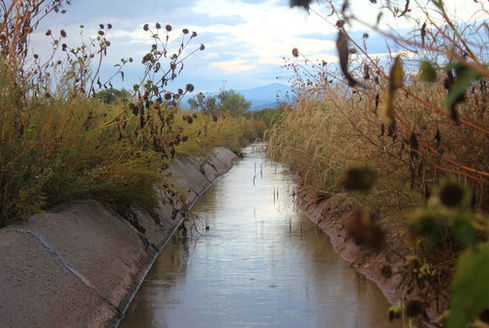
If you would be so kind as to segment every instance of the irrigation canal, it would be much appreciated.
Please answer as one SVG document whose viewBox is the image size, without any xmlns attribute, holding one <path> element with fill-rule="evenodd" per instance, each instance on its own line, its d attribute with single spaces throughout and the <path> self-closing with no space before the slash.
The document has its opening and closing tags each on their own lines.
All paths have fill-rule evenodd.
<svg viewBox="0 0 489 328">
<path fill-rule="evenodd" d="M 295 206 L 295 187 L 287 168 L 266 158 L 262 144 L 244 148 L 245 157 L 233 169 L 219 180 L 198 200 L 193 209 L 195 218 L 186 222 L 187 238 L 180 233 L 174 235 L 153 265 L 120 326 L 124 328 L 157 327 L 278 327 L 377 328 L 398 326 L 388 321 L 387 314 L 389 305 L 377 287 L 356 272 L 345 262 L 335 254 L 326 235 L 319 231 Z"/>
</svg>

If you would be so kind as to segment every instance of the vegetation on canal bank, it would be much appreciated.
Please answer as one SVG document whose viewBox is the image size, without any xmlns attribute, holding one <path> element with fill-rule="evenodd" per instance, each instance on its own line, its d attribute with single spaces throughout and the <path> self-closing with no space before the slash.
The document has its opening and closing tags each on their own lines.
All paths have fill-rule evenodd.
<svg viewBox="0 0 489 328">
<path fill-rule="evenodd" d="M 454 12 L 443 1 L 393 3 L 386 1 L 383 11 L 398 20 L 416 11 L 422 19 L 408 19 L 414 26 L 410 32 L 379 29 L 378 25 L 367 26 L 400 46 L 401 52 L 374 58 L 368 54 L 365 41 L 370 37 L 366 31 L 359 41 L 347 32 L 351 23 L 363 23 L 345 1 L 342 10 L 336 9 L 332 1 L 326 1 L 327 10 L 332 15 L 322 18 L 338 28 L 337 46 L 339 55 L 340 72 L 323 61 L 316 62 L 297 49 L 292 52 L 298 60 L 287 65 L 296 75 L 294 82 L 299 99 L 269 131 L 269 155 L 290 165 L 299 176 L 302 183 L 316 193 L 318 203 L 339 192 L 349 192 L 357 208 L 343 224 L 348 234 L 368 251 L 375 252 L 386 246 L 385 237 L 396 238 L 388 244 L 405 259 L 402 307 L 393 307 L 391 315 L 396 318 L 403 311 L 407 317 L 426 320 L 426 306 L 434 303 L 440 294 L 450 291 L 450 309 L 439 318 L 431 318 L 433 325 L 453 327 L 488 326 L 489 294 L 481 277 L 489 275 L 489 256 L 487 240 L 489 201 L 489 121 L 487 101 L 489 97 L 486 42 L 489 35 L 486 25 L 487 11 L 481 3 L 470 21 L 454 22 L 446 12 Z M 310 1 L 291 1 L 292 5 L 303 6 L 315 13 L 309 6 Z M 384 266 L 382 274 L 390 272 Z"/>
<path fill-rule="evenodd" d="M 100 65 L 109 52 L 111 24 L 100 24 L 98 34 L 87 42 L 71 48 L 65 42 L 67 35 L 64 30 L 54 31 L 49 29 L 45 31 L 46 40 L 52 44 L 52 53 L 45 58 L 29 52 L 29 38 L 47 14 L 64 13 L 69 1 L 55 0 L 1 1 L 0 46 L 0 227 L 26 219 L 31 215 L 61 202 L 73 199 L 96 199 L 108 203 L 135 204 L 147 209 L 156 203 L 156 186 L 162 187 L 166 169 L 171 160 L 180 154 L 205 153 L 215 146 L 225 146 L 237 150 L 245 143 L 263 135 L 263 122 L 246 118 L 243 113 L 232 116 L 226 107 L 208 111 L 183 111 L 178 103 L 195 89 L 191 83 L 184 89 L 170 91 L 170 83 L 177 78 L 189 56 L 205 49 L 205 45 L 192 45 L 198 34 L 184 29 L 181 33 L 181 42 L 173 50 L 167 39 L 173 27 L 147 24 L 142 27 L 154 43 L 142 60 L 143 68 L 141 82 L 130 91 L 112 89 L 111 78 L 103 80 L 100 71 Z M 121 59 L 114 76 L 124 76 L 123 69 L 133 58 Z"/>
</svg>

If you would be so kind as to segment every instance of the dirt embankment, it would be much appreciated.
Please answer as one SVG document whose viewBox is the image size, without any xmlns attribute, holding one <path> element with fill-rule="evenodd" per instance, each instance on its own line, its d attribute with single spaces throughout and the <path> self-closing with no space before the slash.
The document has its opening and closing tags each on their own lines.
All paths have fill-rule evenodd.
<svg viewBox="0 0 489 328">
<path fill-rule="evenodd" d="M 117 325 L 156 257 L 183 219 L 179 210 L 192 204 L 211 184 L 215 179 L 229 170 L 237 159 L 235 154 L 224 148 L 217 148 L 205 157 L 186 157 L 175 160 L 170 169 L 172 176 L 172 192 L 162 192 L 159 205 L 150 212 L 134 209 L 114 210 L 94 201 L 79 201 L 61 205 L 41 215 L 34 215 L 23 225 L 13 225 L 0 230 L 0 327 L 112 327 Z M 183 195 L 184 205 L 179 195 Z"/>
<path fill-rule="evenodd" d="M 299 204 L 304 213 L 328 235 L 336 253 L 349 263 L 358 272 L 370 280 L 376 283 L 391 304 L 397 304 L 405 295 L 409 299 L 418 293 L 419 289 L 409 283 L 406 279 L 406 270 L 402 268 L 406 262 L 407 249 L 404 248 L 402 241 L 396 239 L 395 229 L 386 229 L 386 244 L 382 249 L 376 252 L 367 250 L 356 244 L 354 240 L 347 233 L 344 227 L 349 215 L 354 208 L 351 200 L 346 193 L 339 193 L 323 201 L 318 201 L 315 194 L 299 183 Z M 448 302 L 447 292 L 443 292 L 433 298 L 427 306 L 426 311 L 428 318 L 419 323 L 426 327 L 440 327 L 432 323 L 446 310 Z M 389 268 L 388 274 L 382 272 L 382 268 Z"/>
</svg>

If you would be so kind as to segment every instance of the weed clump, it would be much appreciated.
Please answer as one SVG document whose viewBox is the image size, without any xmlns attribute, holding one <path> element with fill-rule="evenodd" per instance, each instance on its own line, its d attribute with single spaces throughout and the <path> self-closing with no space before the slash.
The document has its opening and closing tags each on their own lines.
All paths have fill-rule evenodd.
<svg viewBox="0 0 489 328">
<path fill-rule="evenodd" d="M 89 42 L 73 47 L 63 40 L 68 37 L 65 30 L 56 31 L 49 29 L 44 33 L 53 45 L 52 53 L 45 59 L 34 53 L 32 64 L 28 64 L 29 35 L 36 29 L 37 23 L 30 27 L 30 22 L 38 22 L 51 13 L 65 13 L 64 7 L 70 1 L 50 0 L 39 0 L 27 2 L 14 1 L 11 6 L 0 0 L 1 7 L 13 9 L 5 12 L 0 27 L 0 164 L 0 227 L 23 221 L 31 215 L 66 201 L 76 199 L 95 199 L 110 204 L 131 204 L 148 210 L 157 204 L 159 189 L 169 189 L 165 172 L 173 158 L 179 154 L 196 151 L 205 152 L 216 146 L 229 146 L 237 149 L 244 141 L 245 135 L 251 128 L 250 123 L 242 117 L 232 118 L 225 114 L 219 114 L 219 120 L 212 120 L 211 116 L 181 111 L 179 104 L 184 96 L 194 91 L 196 87 L 189 82 L 184 89 L 172 92 L 168 85 L 179 76 L 185 61 L 192 55 L 206 48 L 202 44 L 190 51 L 191 42 L 198 34 L 184 29 L 176 50 L 172 49 L 169 36 L 173 29 L 171 25 L 143 24 L 142 29 L 150 34 L 153 43 L 150 50 L 143 56 L 144 72 L 139 84 L 134 85 L 131 91 L 114 89 L 111 82 L 117 75 L 124 79 L 124 68 L 135 61 L 132 57 L 121 59 L 114 74 L 105 80 L 101 75 L 101 66 L 111 44 L 108 38 L 113 26 L 109 24 L 100 24 L 96 35 Z M 83 35 L 84 26 L 79 28 Z"/>
</svg>

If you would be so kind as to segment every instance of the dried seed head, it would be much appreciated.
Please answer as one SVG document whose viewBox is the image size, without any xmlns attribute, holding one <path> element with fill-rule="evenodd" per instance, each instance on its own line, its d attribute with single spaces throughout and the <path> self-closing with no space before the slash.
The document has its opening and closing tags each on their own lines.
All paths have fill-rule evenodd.
<svg viewBox="0 0 489 328">
<path fill-rule="evenodd" d="M 443 205 L 447 207 L 454 207 L 458 206 L 461 202 L 463 198 L 464 192 L 463 188 L 457 184 L 453 183 L 446 183 L 440 191 L 440 199 Z"/>
<path fill-rule="evenodd" d="M 349 191 L 366 191 L 372 188 L 376 180 L 376 176 L 375 172 L 368 168 L 351 168 L 345 172 L 341 180 L 341 184 L 343 188 Z"/>
<path fill-rule="evenodd" d="M 46 36 L 50 36 L 52 33 L 53 32 L 49 29 L 48 29 L 45 34 Z"/>
<path fill-rule="evenodd" d="M 390 266 L 387 264 L 382 264 L 380 267 L 380 271 L 382 275 L 385 279 L 389 279 L 391 278 L 393 273 L 392 270 L 391 266 Z"/>
<path fill-rule="evenodd" d="M 402 309 L 400 303 L 397 303 L 399 304 L 390 307 L 389 310 L 389 321 L 394 321 L 392 320 L 397 319 L 401 318 L 402 313 Z"/>
<path fill-rule="evenodd" d="M 200 49 L 202 52 L 205 48 L 205 45 L 203 44 L 200 45 Z"/>
<path fill-rule="evenodd" d="M 184 91 L 180 88 L 178 90 L 178 94 L 181 95 L 182 95 Z"/>
<path fill-rule="evenodd" d="M 170 93 L 166 93 L 164 96 L 165 100 L 167 100 L 167 101 L 172 99 L 172 94 Z"/>
<path fill-rule="evenodd" d="M 414 317 L 420 315 L 426 316 L 426 312 L 425 305 L 424 301 L 418 298 L 412 298 L 406 303 L 405 310 L 406 315 L 410 317 Z"/>
<path fill-rule="evenodd" d="M 479 316 L 479 320 L 487 324 L 489 324 L 489 308 L 486 308 Z"/>
<path fill-rule="evenodd" d="M 151 60 L 152 60 L 153 56 L 151 53 L 148 53 L 143 57 L 142 62 L 145 63 Z"/>
<path fill-rule="evenodd" d="M 99 28 L 101 29 L 104 29 L 104 24 L 99 24 Z"/>
<path fill-rule="evenodd" d="M 157 22 L 155 25 L 156 29 L 160 29 L 161 28 L 161 24 Z"/>
<path fill-rule="evenodd" d="M 61 30 L 60 33 L 61 37 L 65 38 L 67 35 L 68 34 L 64 31 L 66 30 Z"/>
<path fill-rule="evenodd" d="M 110 24 L 107 24 L 107 27 L 109 30 L 112 29 L 112 24 L 108 23 Z"/>
<path fill-rule="evenodd" d="M 298 57 L 299 56 L 299 52 L 297 48 L 293 48 L 292 50 L 292 54 L 294 57 Z"/>
<path fill-rule="evenodd" d="M 336 25 L 338 28 L 342 28 L 344 25 L 345 21 L 343 20 L 337 20 Z"/>
<path fill-rule="evenodd" d="M 185 28 L 182 30 L 183 34 L 188 34 L 189 32 L 189 30 Z"/>
<path fill-rule="evenodd" d="M 143 30 L 146 31 L 150 30 L 149 29 L 149 24 L 144 24 L 143 26 Z"/>
<path fill-rule="evenodd" d="M 186 87 L 186 91 L 191 92 L 195 91 L 194 90 L 194 86 L 191 84 L 187 84 Z"/>
<path fill-rule="evenodd" d="M 105 33 L 103 32 L 105 31 L 99 30 L 98 33 L 100 36 L 104 36 Z"/>
<path fill-rule="evenodd" d="M 168 24 L 168 25 L 165 26 L 166 31 L 170 32 L 171 30 L 172 32 L 172 26 Z"/>
<path fill-rule="evenodd" d="M 378 250 L 384 245 L 385 235 L 383 231 L 374 221 L 368 214 L 360 210 L 353 210 L 350 215 L 345 226 L 347 234 L 354 239 L 355 243 L 364 247 L 370 250 Z"/>
<path fill-rule="evenodd" d="M 40 56 L 36 53 L 32 56 L 36 59 L 40 58 L 38 57 Z"/>
<path fill-rule="evenodd" d="M 193 31 L 192 34 L 192 38 L 196 37 L 197 36 L 197 32 Z"/>
<path fill-rule="evenodd" d="M 310 5 L 312 1 L 313 0 L 290 0 L 289 4 L 291 8 L 292 7 L 296 7 L 294 6 L 302 7 L 307 10 L 309 10 Z"/>
</svg>

